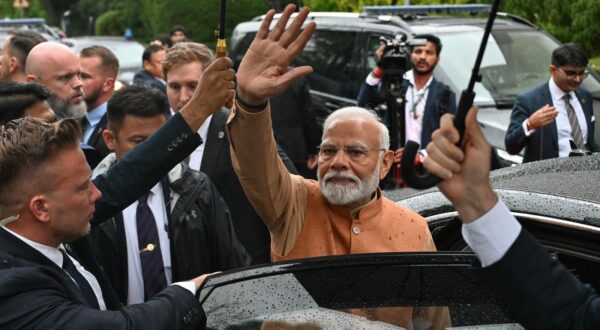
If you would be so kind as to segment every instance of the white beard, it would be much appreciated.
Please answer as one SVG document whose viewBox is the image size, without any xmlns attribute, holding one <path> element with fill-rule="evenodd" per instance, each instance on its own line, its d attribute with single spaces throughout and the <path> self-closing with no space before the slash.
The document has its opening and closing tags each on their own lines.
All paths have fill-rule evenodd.
<svg viewBox="0 0 600 330">
<path fill-rule="evenodd" d="M 330 171 L 323 177 L 318 173 L 318 179 L 321 191 L 330 204 L 344 206 L 370 199 L 371 194 L 375 191 L 379 183 L 380 169 L 378 165 L 372 175 L 362 180 L 356 176 L 345 171 Z M 328 182 L 332 178 L 344 178 L 349 179 L 354 183 L 348 184 L 340 184 Z"/>
<path fill-rule="evenodd" d="M 87 105 L 83 100 L 75 105 L 69 103 L 61 100 L 56 97 L 50 97 L 48 101 L 52 109 L 57 115 L 61 119 L 70 118 L 78 120 L 82 119 L 86 115 L 87 111 Z"/>
</svg>

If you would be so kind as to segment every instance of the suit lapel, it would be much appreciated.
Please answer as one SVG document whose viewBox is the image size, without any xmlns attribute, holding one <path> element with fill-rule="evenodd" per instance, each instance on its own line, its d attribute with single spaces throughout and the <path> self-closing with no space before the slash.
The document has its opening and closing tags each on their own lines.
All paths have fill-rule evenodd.
<svg viewBox="0 0 600 330">
<path fill-rule="evenodd" d="M 94 129 L 89 139 L 87 144 L 91 146 L 96 147 L 98 142 L 98 140 L 102 138 L 101 135 L 102 131 L 106 128 L 107 118 L 107 114 L 105 113 L 98 124 Z"/>
<path fill-rule="evenodd" d="M 53 262 L 41 253 L 2 228 L 0 226 L 0 250 L 10 255 L 15 258 L 24 260 L 34 264 L 46 267 L 53 270 L 52 274 L 57 274 L 56 278 L 62 285 L 65 290 L 72 298 L 77 300 L 81 304 L 90 307 L 80 290 L 72 279 L 67 274 L 63 269 L 59 267 Z"/>
<path fill-rule="evenodd" d="M 230 111 L 224 108 L 213 114 L 209 127 L 205 144 L 201 167 L 201 171 L 205 173 L 210 177 L 213 176 L 217 169 L 217 166 L 223 162 L 218 161 L 223 157 L 223 153 L 230 151 L 228 146 L 229 142 L 225 129 L 225 125 Z"/>
<path fill-rule="evenodd" d="M 544 139 L 549 138 L 552 143 L 551 145 L 541 146 L 544 151 L 545 148 L 544 154 L 549 154 L 551 155 L 556 154 L 556 158 L 558 155 L 558 133 L 556 121 L 555 121 L 546 127 L 542 128 L 546 133 L 544 135 Z M 542 101 L 540 104 L 554 106 L 548 83 L 542 87 L 541 95 Z M 533 109 L 534 112 L 538 109 Z"/>
</svg>

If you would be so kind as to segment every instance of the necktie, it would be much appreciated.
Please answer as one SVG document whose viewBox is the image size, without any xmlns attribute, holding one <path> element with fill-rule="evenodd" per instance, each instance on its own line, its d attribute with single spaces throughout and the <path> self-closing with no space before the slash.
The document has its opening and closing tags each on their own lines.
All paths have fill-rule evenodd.
<svg viewBox="0 0 600 330">
<path fill-rule="evenodd" d="M 90 125 L 90 123 L 85 115 L 81 120 L 80 125 L 81 123 L 82 132 L 85 133 L 85 132 Z"/>
<path fill-rule="evenodd" d="M 82 274 L 78 271 L 68 255 L 64 249 L 59 249 L 63 256 L 63 263 L 62 267 L 71 277 L 75 282 L 80 289 L 84 297 L 88 302 L 90 306 L 96 309 L 99 309 L 98 301 L 96 296 L 88 281 L 84 278 Z"/>
<path fill-rule="evenodd" d="M 585 144 L 575 111 L 571 104 L 570 105 L 571 95 L 566 93 L 563 98 L 564 100 L 571 128 L 571 134 L 574 142 L 577 147 L 582 150 L 587 150 Z"/>
<path fill-rule="evenodd" d="M 147 203 L 148 193 L 139 198 L 136 214 L 136 222 L 141 266 L 144 284 L 144 292 L 145 300 L 148 300 L 165 288 L 167 284 L 162 256 L 156 223 L 152 212 Z"/>
</svg>

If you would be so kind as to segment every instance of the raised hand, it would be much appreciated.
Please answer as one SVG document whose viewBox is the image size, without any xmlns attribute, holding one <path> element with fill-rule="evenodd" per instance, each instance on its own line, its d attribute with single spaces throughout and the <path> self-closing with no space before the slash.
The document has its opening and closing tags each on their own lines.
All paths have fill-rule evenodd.
<svg viewBox="0 0 600 330">
<path fill-rule="evenodd" d="M 232 69 L 232 62 L 229 58 L 223 57 L 215 60 L 204 71 L 200 79 L 192 97 L 188 103 L 182 108 L 180 112 L 192 130 L 196 131 L 209 116 L 217 111 L 233 98 L 235 87 L 235 73 Z"/>
<path fill-rule="evenodd" d="M 302 50 L 316 29 L 316 23 L 310 22 L 301 30 L 303 24 L 310 10 L 306 7 L 302 8 L 295 19 L 287 29 L 284 28 L 295 9 L 295 5 L 288 5 L 272 31 L 268 31 L 274 15 L 274 10 L 268 11 L 253 41 L 241 62 L 237 74 L 237 97 L 246 104 L 253 105 L 265 104 L 269 97 L 276 95 L 282 92 L 295 80 L 304 75 L 312 72 L 312 67 L 304 66 L 288 71 L 288 67 L 295 58 Z"/>
<path fill-rule="evenodd" d="M 545 105 L 532 114 L 528 119 L 528 126 L 527 124 L 529 130 L 538 129 L 543 127 L 555 121 L 558 114 L 558 112 L 554 106 Z"/>
<path fill-rule="evenodd" d="M 491 147 L 485 138 L 476 119 L 477 109 L 473 107 L 469 112 L 466 119 L 466 130 L 462 147 L 456 146 L 459 139 L 459 134 L 453 123 L 454 115 L 446 114 L 441 119 L 440 128 L 432 134 L 432 140 L 427 147 L 428 156 L 423 164 L 427 171 L 443 179 L 438 187 L 453 204 L 464 222 L 472 222 L 493 207 L 498 199 L 491 187 L 489 177 L 491 162 Z"/>
</svg>

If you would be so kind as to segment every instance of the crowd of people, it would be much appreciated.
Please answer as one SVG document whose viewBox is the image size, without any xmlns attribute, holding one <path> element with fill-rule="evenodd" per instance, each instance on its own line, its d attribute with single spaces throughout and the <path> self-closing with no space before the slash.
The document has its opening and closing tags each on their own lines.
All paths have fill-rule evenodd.
<svg viewBox="0 0 600 330">
<path fill-rule="evenodd" d="M 274 11 L 269 11 L 236 72 L 230 58 L 216 58 L 211 48 L 187 39 L 184 27 L 174 26 L 170 39 L 159 38 L 143 52 L 144 69 L 137 74 L 133 84 L 115 91 L 119 62 L 111 51 L 97 44 L 76 54 L 63 44 L 45 41 L 33 33 L 13 32 L 3 45 L 0 71 L 0 217 L 0 328 L 160 328 L 171 329 L 203 327 L 206 317 L 195 295 L 207 274 L 267 262 L 319 256 L 379 252 L 436 251 L 435 245 L 424 217 L 386 198 L 378 185 L 397 164 L 403 149 L 390 150 L 390 129 L 372 111 L 358 106 L 335 110 L 318 129 L 309 116 L 311 102 L 303 102 L 309 89 L 303 76 L 312 72 L 311 66 L 289 67 L 316 30 L 315 22 L 304 23 L 310 10 L 302 8 L 293 22 L 287 23 L 296 6 L 289 5 L 270 31 Z M 424 34 L 426 45 L 413 47 L 413 68 L 405 81 L 407 103 L 401 117 L 401 140 L 412 139 L 427 145 L 418 158 L 426 170 L 444 179 L 438 186 L 455 207 L 464 223 L 463 235 L 479 259 L 478 267 L 483 277 L 527 327 L 596 328 L 600 325 L 600 299 L 546 253 L 524 230 L 493 191 L 489 179 L 491 149 L 476 122 L 477 108 L 467 115 L 465 144 L 457 147 L 458 134 L 452 122 L 456 99 L 446 86 L 432 78 L 442 47 L 437 37 Z M 565 44 L 554 51 L 549 83 L 518 98 L 506 142 L 512 153 L 539 145 L 537 139 L 554 124 L 555 151 L 539 151 L 540 159 L 568 155 L 567 147 L 598 152 L 593 136 L 590 94 L 578 88 L 584 76 L 588 58 L 573 44 Z M 376 90 L 383 72 L 377 67 L 363 86 L 361 106 L 376 103 Z M 300 150 L 292 150 L 300 137 L 285 133 L 294 122 L 307 141 Z M 448 327 L 447 311 L 441 309 L 431 328 Z M 536 305 L 533 313 L 524 313 L 528 304 Z"/>
</svg>

